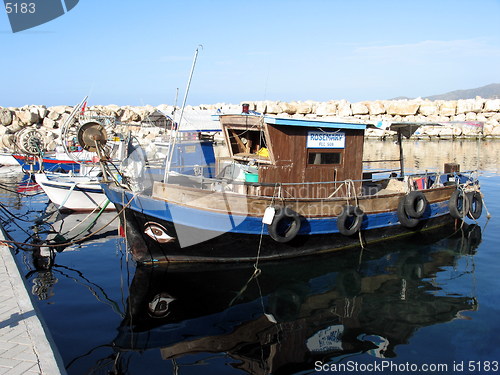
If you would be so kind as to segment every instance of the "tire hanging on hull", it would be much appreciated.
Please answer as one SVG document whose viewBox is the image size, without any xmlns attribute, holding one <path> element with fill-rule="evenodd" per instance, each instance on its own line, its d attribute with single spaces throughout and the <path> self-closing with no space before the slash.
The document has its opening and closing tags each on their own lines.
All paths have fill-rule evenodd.
<svg viewBox="0 0 500 375">
<path fill-rule="evenodd" d="M 342 212 L 337 219 L 337 227 L 340 233 L 346 236 L 350 236 L 356 234 L 360 229 L 362 224 L 364 213 L 358 206 L 345 205 Z"/>
<path fill-rule="evenodd" d="M 277 242 L 282 243 L 286 243 L 294 239 L 298 233 L 301 227 L 301 221 L 298 213 L 287 207 L 276 207 L 275 215 L 271 224 L 268 225 L 268 231 L 271 238 Z"/>
<path fill-rule="evenodd" d="M 413 228 L 417 226 L 419 222 L 419 220 L 420 219 L 409 216 L 405 208 L 406 196 L 402 197 L 401 197 L 398 204 L 397 213 L 398 218 L 401 225 L 407 228 Z"/>
<path fill-rule="evenodd" d="M 449 212 L 452 217 L 456 219 L 462 219 L 468 214 L 470 207 L 470 203 L 466 193 L 460 189 L 456 189 L 451 196 L 448 204 Z"/>
</svg>

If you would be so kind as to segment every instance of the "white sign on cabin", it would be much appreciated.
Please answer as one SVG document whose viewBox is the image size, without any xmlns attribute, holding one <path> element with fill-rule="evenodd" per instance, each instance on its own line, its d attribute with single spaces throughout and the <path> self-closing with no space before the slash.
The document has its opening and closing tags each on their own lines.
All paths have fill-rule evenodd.
<svg viewBox="0 0 500 375">
<path fill-rule="evenodd" d="M 307 148 L 334 148 L 338 149 L 341 148 L 345 148 L 345 132 L 323 132 L 309 131 L 307 138 Z"/>
</svg>

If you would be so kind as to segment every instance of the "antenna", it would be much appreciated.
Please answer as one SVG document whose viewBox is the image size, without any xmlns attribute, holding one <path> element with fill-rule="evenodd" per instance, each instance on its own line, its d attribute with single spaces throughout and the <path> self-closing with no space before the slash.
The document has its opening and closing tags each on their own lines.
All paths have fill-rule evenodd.
<svg viewBox="0 0 500 375">
<path fill-rule="evenodd" d="M 182 122 L 185 107 L 195 66 L 200 46 L 203 50 L 203 45 L 199 45 L 196 49 L 194 54 L 193 61 L 189 77 L 182 105 L 178 124 L 177 125 L 173 132 L 173 138 L 171 135 L 171 139 L 169 152 L 166 165 L 164 177 L 164 182 L 168 182 L 168 177 L 170 170 L 175 147 Z"/>
</svg>

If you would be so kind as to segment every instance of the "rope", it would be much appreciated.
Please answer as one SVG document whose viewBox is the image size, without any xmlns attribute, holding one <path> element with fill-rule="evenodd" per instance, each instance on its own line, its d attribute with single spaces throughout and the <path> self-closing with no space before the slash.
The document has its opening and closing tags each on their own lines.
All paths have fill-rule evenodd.
<svg viewBox="0 0 500 375">
<path fill-rule="evenodd" d="M 84 229 L 77 234 L 70 238 L 69 240 L 72 240 L 76 238 L 88 230 L 96 223 L 98 219 L 102 214 L 110 203 L 109 199 L 108 199 L 99 212 L 89 225 Z M 77 227 L 82 223 L 85 221 L 86 220 L 84 220 L 73 228 L 73 229 Z M 108 223 L 109 224 L 116 219 L 114 217 L 113 220 Z M 67 232 L 66 233 L 66 234 L 70 232 L 71 230 Z"/>
<path fill-rule="evenodd" d="M 81 238 L 77 240 L 71 240 L 67 242 L 63 243 L 50 243 L 48 242 L 40 244 L 26 243 L 10 240 L 1 240 L 8 244 L 13 244 L 18 246 L 43 247 L 65 247 L 80 243 L 95 235 L 100 232 L 108 226 L 121 215 L 124 211 L 132 202 L 139 193 L 135 193 L 131 198 L 127 204 L 123 206 L 121 210 L 115 215 L 115 217 L 106 224 L 96 230 Z"/>
</svg>

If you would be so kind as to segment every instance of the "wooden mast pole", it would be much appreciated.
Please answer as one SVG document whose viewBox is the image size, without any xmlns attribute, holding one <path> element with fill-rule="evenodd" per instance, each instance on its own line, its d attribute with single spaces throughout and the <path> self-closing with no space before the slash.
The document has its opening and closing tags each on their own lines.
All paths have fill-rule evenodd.
<svg viewBox="0 0 500 375">
<path fill-rule="evenodd" d="M 404 176 L 404 162 L 403 143 L 402 134 L 401 129 L 398 129 L 397 132 L 397 140 L 399 147 L 399 152 L 400 160 L 399 158 L 400 166 L 400 177 L 403 178 Z"/>
</svg>

